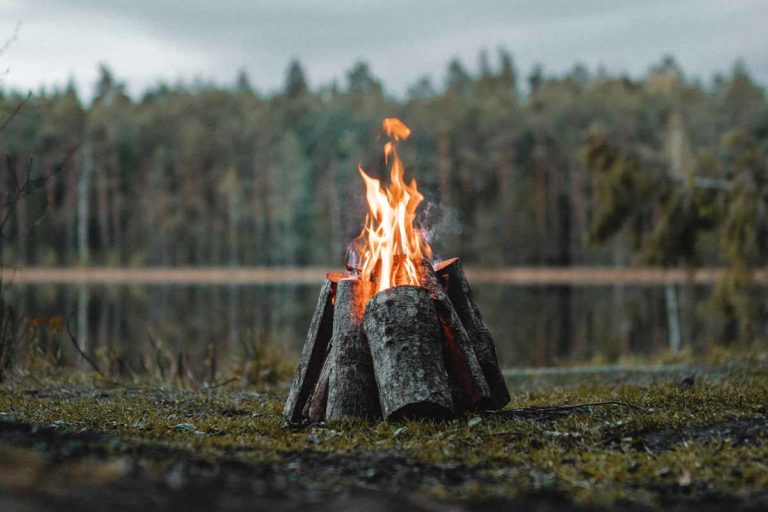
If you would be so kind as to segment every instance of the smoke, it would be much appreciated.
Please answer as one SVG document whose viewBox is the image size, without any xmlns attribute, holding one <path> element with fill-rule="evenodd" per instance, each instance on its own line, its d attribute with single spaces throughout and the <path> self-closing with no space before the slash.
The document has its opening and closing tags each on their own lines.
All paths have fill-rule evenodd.
<svg viewBox="0 0 768 512">
<path fill-rule="evenodd" d="M 417 216 L 417 221 L 424 239 L 432 247 L 434 263 L 436 263 L 442 260 L 440 253 L 440 246 L 447 240 L 451 240 L 455 239 L 462 233 L 463 227 L 459 218 L 458 211 L 453 207 L 441 204 L 440 202 L 425 198 L 423 205 Z"/>
</svg>

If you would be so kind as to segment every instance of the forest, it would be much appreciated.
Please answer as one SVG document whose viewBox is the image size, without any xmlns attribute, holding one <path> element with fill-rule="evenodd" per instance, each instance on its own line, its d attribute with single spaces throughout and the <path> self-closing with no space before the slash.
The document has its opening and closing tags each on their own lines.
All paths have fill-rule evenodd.
<svg viewBox="0 0 768 512">
<path fill-rule="evenodd" d="M 440 82 L 423 77 L 402 97 L 390 95 L 365 62 L 354 63 L 344 81 L 310 89 L 301 64 L 294 60 L 287 69 L 283 90 L 267 94 L 252 89 L 247 73 L 240 72 L 231 86 L 205 83 L 158 85 L 135 99 L 111 71 L 102 66 L 92 102 L 73 86 L 29 93 L 11 90 L 0 91 L 0 119 L 17 112 L 0 137 L 5 192 L 13 188 L 13 179 L 28 172 L 40 186 L 16 205 L 3 227 L 3 261 L 10 266 L 106 265 L 111 266 L 342 265 L 345 247 L 361 229 L 365 212 L 363 186 L 356 169 L 359 162 L 375 177 L 384 169 L 380 124 L 383 117 L 401 117 L 412 129 L 412 137 L 400 147 L 408 178 L 415 178 L 426 198 L 421 220 L 437 256 L 459 254 L 475 265 L 624 265 L 640 262 L 673 266 L 684 264 L 722 265 L 734 258 L 723 243 L 728 204 L 739 202 L 734 184 L 749 159 L 765 155 L 768 138 L 768 103 L 764 89 L 740 63 L 707 82 L 689 78 L 672 57 L 664 58 L 639 79 L 576 66 L 566 74 L 555 75 L 538 66 L 526 77 L 520 76 L 509 51 L 481 52 L 474 67 L 453 59 Z M 765 206 L 756 207 L 757 224 L 765 223 Z M 763 251 L 743 257 L 752 265 Z M 766 175 L 753 178 L 762 188 Z"/>
</svg>

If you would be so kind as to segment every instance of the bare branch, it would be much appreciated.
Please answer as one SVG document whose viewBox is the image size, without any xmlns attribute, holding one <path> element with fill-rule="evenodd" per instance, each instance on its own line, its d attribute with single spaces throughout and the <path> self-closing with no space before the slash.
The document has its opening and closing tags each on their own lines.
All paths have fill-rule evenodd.
<svg viewBox="0 0 768 512">
<path fill-rule="evenodd" d="M 164 369 L 162 353 L 159 347 L 154 338 L 147 327 L 146 333 L 152 347 L 155 352 L 156 358 L 156 363 L 162 380 L 165 381 L 166 378 Z"/>
<path fill-rule="evenodd" d="M 4 42 L 2 46 L 0 46 L 0 55 L 2 55 L 13 43 L 17 41 L 19 32 L 22 24 L 19 20 L 16 24 L 12 33 L 11 37 Z"/>
<path fill-rule="evenodd" d="M 3 122 L 0 126 L 0 133 L 2 133 L 5 129 L 21 110 L 26 103 L 31 98 L 32 94 L 30 91 L 25 98 L 19 102 L 19 103 L 7 118 Z"/>
<path fill-rule="evenodd" d="M 26 178 L 20 183 L 19 176 L 13 168 L 13 164 L 9 156 L 7 159 L 12 191 L 8 193 L 6 197 L 0 206 L 0 240 L 8 240 L 8 237 L 4 234 L 6 224 L 10 219 L 16 205 L 21 200 L 34 194 L 39 190 L 43 189 L 46 183 L 60 175 L 69 161 L 78 149 L 77 145 L 70 149 L 60 164 L 48 175 L 38 178 L 32 179 L 32 169 L 34 160 L 30 158 L 24 173 Z M 47 214 L 50 204 L 46 200 L 46 205 L 43 212 L 33 222 L 31 227 L 25 232 L 20 234 L 20 236 L 26 235 L 30 230 L 38 225 Z"/>
</svg>

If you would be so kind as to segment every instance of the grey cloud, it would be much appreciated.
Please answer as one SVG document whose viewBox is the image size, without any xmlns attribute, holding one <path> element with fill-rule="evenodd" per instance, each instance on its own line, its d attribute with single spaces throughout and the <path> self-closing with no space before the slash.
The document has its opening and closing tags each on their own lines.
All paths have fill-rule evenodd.
<svg viewBox="0 0 768 512">
<path fill-rule="evenodd" d="M 167 78 L 172 82 L 180 71 L 187 78 L 201 76 L 219 81 L 231 81 L 239 66 L 248 69 L 256 86 L 268 90 L 279 86 L 289 58 L 300 57 L 315 84 L 339 77 L 358 58 L 367 59 L 392 92 L 401 92 L 421 74 L 431 74 L 439 81 L 449 58 L 457 55 L 473 66 L 480 47 L 507 46 L 524 69 L 541 60 L 547 68 L 561 72 L 580 60 L 593 67 L 600 63 L 613 70 L 640 73 L 666 53 L 676 54 L 687 71 L 706 78 L 715 70 L 725 71 L 736 58 L 743 57 L 760 80 L 768 82 L 768 32 L 762 28 L 768 20 L 768 3 L 763 0 L 565 0 L 550 1 L 490 0 L 457 2 L 433 0 L 406 1 L 342 0 L 334 2 L 273 0 L 251 1 L 238 0 L 173 2 L 168 0 L 101 1 L 73 0 L 61 2 L 40 0 L 18 1 L 7 15 L 59 20 L 77 30 L 78 25 L 112 18 L 190 54 L 205 55 L 209 64 L 202 69 L 170 70 Z M 119 75 L 122 57 L 115 54 L 109 61 Z M 130 83 L 141 82 L 147 78 L 128 76 Z"/>
</svg>

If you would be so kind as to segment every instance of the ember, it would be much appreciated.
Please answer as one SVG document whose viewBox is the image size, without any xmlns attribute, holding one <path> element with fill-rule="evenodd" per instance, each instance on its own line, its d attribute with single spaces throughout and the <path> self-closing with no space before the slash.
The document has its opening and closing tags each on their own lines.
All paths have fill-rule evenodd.
<svg viewBox="0 0 768 512">
<path fill-rule="evenodd" d="M 404 180 L 404 168 L 396 150 L 398 143 L 408 138 L 410 130 L 400 119 L 386 118 L 382 127 L 390 139 L 384 146 L 386 161 L 391 164 L 389 186 L 382 188 L 380 181 L 369 177 L 362 168 L 358 169 L 365 183 L 368 212 L 362 232 L 347 250 L 347 267 L 353 274 L 329 273 L 323 286 L 283 414 L 292 422 L 335 420 L 345 417 L 396 418 L 445 418 L 468 411 L 502 408 L 510 399 L 497 359 L 494 342 L 483 322 L 459 261 L 455 258 L 433 266 L 431 250 L 415 221 L 417 209 L 423 198 L 414 179 L 408 185 Z"/>
</svg>

